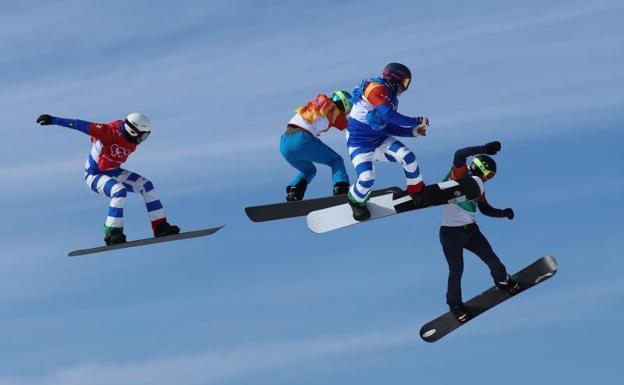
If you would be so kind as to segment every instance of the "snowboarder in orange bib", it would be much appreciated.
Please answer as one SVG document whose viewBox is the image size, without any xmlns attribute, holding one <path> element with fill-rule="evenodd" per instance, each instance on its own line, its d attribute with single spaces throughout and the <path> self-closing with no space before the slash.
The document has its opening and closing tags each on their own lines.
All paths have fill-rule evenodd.
<svg viewBox="0 0 624 385">
<path fill-rule="evenodd" d="M 289 164 L 300 172 L 287 186 L 287 201 L 297 201 L 302 200 L 308 185 L 316 175 L 315 162 L 329 166 L 332 171 L 333 195 L 344 195 L 348 193 L 349 180 L 342 157 L 317 138 L 332 127 L 342 131 L 347 127 L 346 115 L 351 111 L 351 95 L 345 91 L 337 91 L 330 97 L 320 93 L 315 99 L 296 109 L 296 113 L 289 122 L 286 131 L 282 136 L 280 142 L 280 151 L 282 155 Z"/>
</svg>

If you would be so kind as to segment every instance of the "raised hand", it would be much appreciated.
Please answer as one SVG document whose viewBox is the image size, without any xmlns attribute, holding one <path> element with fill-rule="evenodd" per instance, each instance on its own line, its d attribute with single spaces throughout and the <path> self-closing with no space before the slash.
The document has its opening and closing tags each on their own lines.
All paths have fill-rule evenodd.
<svg viewBox="0 0 624 385">
<path fill-rule="evenodd" d="M 37 118 L 36 122 L 41 125 L 51 125 L 52 123 L 52 116 L 48 114 L 42 114 Z"/>
<path fill-rule="evenodd" d="M 486 143 L 484 146 L 485 150 L 485 153 L 489 155 L 494 155 L 499 151 L 501 150 L 501 143 L 498 141 L 494 141 L 492 142 Z"/>
</svg>

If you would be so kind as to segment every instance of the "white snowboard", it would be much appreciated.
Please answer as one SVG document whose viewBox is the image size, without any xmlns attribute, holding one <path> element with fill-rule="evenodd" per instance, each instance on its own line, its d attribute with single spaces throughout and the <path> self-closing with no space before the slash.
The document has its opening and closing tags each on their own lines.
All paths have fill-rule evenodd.
<svg viewBox="0 0 624 385">
<path fill-rule="evenodd" d="M 483 181 L 477 177 L 473 177 L 458 181 L 447 181 L 425 187 L 431 190 L 441 198 L 430 206 L 435 206 L 452 203 L 457 203 L 478 198 L 484 191 Z M 349 203 L 310 212 L 307 216 L 307 226 L 313 233 L 323 233 L 360 223 L 354 219 Z M 372 198 L 368 202 L 368 206 L 371 216 L 367 221 L 421 208 L 414 205 L 411 197 L 405 192 L 391 193 Z"/>
</svg>

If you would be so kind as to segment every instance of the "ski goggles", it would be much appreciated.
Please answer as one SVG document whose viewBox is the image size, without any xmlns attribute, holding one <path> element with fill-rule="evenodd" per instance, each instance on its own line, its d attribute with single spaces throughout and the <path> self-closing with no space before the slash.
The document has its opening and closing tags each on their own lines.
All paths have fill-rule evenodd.
<svg viewBox="0 0 624 385">
<path fill-rule="evenodd" d="M 388 70 L 384 70 L 383 76 L 395 86 L 399 86 L 403 89 L 400 91 L 404 91 L 408 89 L 411 82 L 411 77 L 408 77 L 401 73 L 397 73 Z"/>
<path fill-rule="evenodd" d="M 407 90 L 411 82 L 411 78 L 405 78 L 401 79 L 397 77 L 393 76 L 392 75 L 392 79 L 391 84 L 395 85 L 393 86 L 397 88 L 398 88 L 398 92 L 401 93 Z"/>
<path fill-rule="evenodd" d="M 137 143 L 140 143 L 147 139 L 151 132 L 149 131 L 140 131 L 133 123 L 126 119 L 124 122 L 127 128 L 129 128 L 128 132 L 132 135 L 132 136 L 137 138 Z"/>
<path fill-rule="evenodd" d="M 332 101 L 337 102 L 339 101 L 341 103 L 337 106 L 342 112 L 349 113 L 352 107 L 351 96 L 342 91 L 335 91 L 332 98 Z"/>
<path fill-rule="evenodd" d="M 492 179 L 495 175 L 496 174 L 494 171 L 488 170 L 484 163 L 479 159 L 475 157 L 474 159 L 473 157 L 473 162 L 481 172 L 485 179 L 487 180 Z"/>
<path fill-rule="evenodd" d="M 411 82 L 411 78 L 404 78 L 401 82 L 402 88 L 403 86 L 403 91 L 407 90 Z"/>
</svg>

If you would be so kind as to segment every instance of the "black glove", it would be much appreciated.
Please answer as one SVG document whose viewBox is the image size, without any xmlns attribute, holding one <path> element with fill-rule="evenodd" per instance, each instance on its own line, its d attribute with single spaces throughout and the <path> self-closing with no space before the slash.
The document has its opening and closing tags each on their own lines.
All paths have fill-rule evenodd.
<svg viewBox="0 0 624 385">
<path fill-rule="evenodd" d="M 42 114 L 37 118 L 36 122 L 41 125 L 51 125 L 53 117 L 51 115 L 47 114 Z"/>
<path fill-rule="evenodd" d="M 507 208 L 502 211 L 503 214 L 505 216 L 510 220 L 512 220 L 513 219 L 515 215 L 513 209 L 509 208 Z"/>
<path fill-rule="evenodd" d="M 501 143 L 498 141 L 495 141 L 487 143 L 483 146 L 486 154 L 490 155 L 494 155 L 499 151 L 501 150 Z"/>
</svg>

